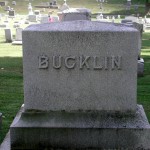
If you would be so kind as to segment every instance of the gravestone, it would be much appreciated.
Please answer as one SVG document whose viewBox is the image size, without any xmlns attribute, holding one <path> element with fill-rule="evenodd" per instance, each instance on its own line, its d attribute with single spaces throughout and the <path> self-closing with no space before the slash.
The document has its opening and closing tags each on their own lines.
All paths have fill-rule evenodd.
<svg viewBox="0 0 150 150">
<path fill-rule="evenodd" d="M 0 113 L 0 130 L 2 126 L 2 113 Z"/>
<path fill-rule="evenodd" d="M 125 24 L 123 23 L 132 23 L 132 20 L 123 19 L 122 18 L 121 23 Z"/>
<path fill-rule="evenodd" d="M 36 15 L 40 15 L 40 10 L 34 10 L 34 14 Z"/>
<path fill-rule="evenodd" d="M 11 29 L 5 29 L 5 36 L 6 42 L 10 43 L 11 41 L 12 43 L 12 36 Z"/>
<path fill-rule="evenodd" d="M 8 26 L 8 24 L 0 24 L 0 28 L 7 28 Z"/>
<path fill-rule="evenodd" d="M 104 18 L 103 19 L 103 14 L 102 13 L 97 16 L 97 20 L 103 20 Z"/>
<path fill-rule="evenodd" d="M 31 22 L 37 22 L 37 17 L 38 19 L 37 15 L 28 15 L 28 20 Z"/>
<path fill-rule="evenodd" d="M 22 33 L 23 29 L 21 28 L 17 28 L 16 31 L 16 41 L 22 41 Z"/>
<path fill-rule="evenodd" d="M 138 77 L 143 77 L 144 75 L 144 59 L 142 58 L 141 57 L 138 61 Z"/>
<path fill-rule="evenodd" d="M 16 36 L 15 41 L 12 42 L 13 45 L 22 45 L 22 33 L 23 29 L 21 28 L 16 28 Z"/>
<path fill-rule="evenodd" d="M 51 1 L 49 4 L 50 8 L 56 8 L 57 9 L 58 8 L 57 1 L 55 0 Z"/>
<path fill-rule="evenodd" d="M 58 12 L 59 20 L 62 21 L 67 21 L 82 20 L 91 20 L 91 11 L 89 9 L 83 8 L 72 8 L 65 10 L 61 12 Z"/>
<path fill-rule="evenodd" d="M 9 10 L 9 16 L 11 17 L 15 17 L 15 10 Z"/>
<path fill-rule="evenodd" d="M 135 149 L 139 148 L 150 149 L 150 127 L 142 106 L 137 105 L 137 55 L 138 41 L 140 34 L 136 29 L 122 25 L 87 21 L 66 22 L 32 25 L 27 28 L 23 31 L 23 61 L 24 83 L 24 109 L 20 117 L 12 124 L 10 128 L 11 146 L 12 150 L 21 149 L 30 149 L 34 150 L 41 149 L 59 148 L 72 149 L 92 148 L 99 149 Z"/>
<path fill-rule="evenodd" d="M 138 17 L 132 16 L 127 16 L 126 15 L 125 20 L 131 20 L 133 22 L 138 22 Z"/>
<path fill-rule="evenodd" d="M 48 15 L 42 15 L 40 18 L 40 22 L 41 24 L 45 23 L 49 23 L 49 19 Z"/>
<path fill-rule="evenodd" d="M 7 2 L 5 1 L 1 1 L 0 4 L 0 6 L 6 6 L 7 4 Z"/>
<path fill-rule="evenodd" d="M 61 11 L 68 10 L 70 8 L 68 4 L 67 6 L 66 0 L 64 0 L 64 4 L 58 9 Z"/>
<path fill-rule="evenodd" d="M 55 22 L 59 22 L 59 17 L 57 16 L 51 16 L 51 17 L 54 23 Z"/>
<path fill-rule="evenodd" d="M 12 5 L 16 5 L 16 1 L 12 1 Z"/>
<path fill-rule="evenodd" d="M 10 9 L 10 6 L 6 6 L 5 10 L 8 11 L 10 11 L 11 7 Z"/>
</svg>

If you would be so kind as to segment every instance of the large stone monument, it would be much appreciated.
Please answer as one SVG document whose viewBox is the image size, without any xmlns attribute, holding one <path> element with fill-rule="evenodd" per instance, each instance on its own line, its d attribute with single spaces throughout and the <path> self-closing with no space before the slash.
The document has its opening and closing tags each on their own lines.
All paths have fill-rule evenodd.
<svg viewBox="0 0 150 150">
<path fill-rule="evenodd" d="M 11 150 L 22 149 L 30 149 L 34 150 L 41 149 L 59 148 L 72 149 L 88 148 L 103 149 L 135 149 L 139 148 L 150 149 L 150 126 L 143 109 L 141 105 L 137 105 L 137 71 L 138 41 L 140 34 L 136 29 L 122 25 L 118 25 L 109 23 L 94 22 L 88 21 L 76 21 L 72 22 L 66 22 L 46 24 L 32 25 L 27 28 L 23 31 L 23 61 L 24 83 L 24 109 L 21 113 L 21 116 L 16 119 L 11 126 L 10 130 L 11 142 Z"/>
</svg>

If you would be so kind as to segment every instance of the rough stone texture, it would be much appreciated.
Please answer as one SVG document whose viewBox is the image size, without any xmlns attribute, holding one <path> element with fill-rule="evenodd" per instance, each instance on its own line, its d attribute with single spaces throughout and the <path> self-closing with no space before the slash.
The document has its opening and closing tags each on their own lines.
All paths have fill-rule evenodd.
<svg viewBox="0 0 150 150">
<path fill-rule="evenodd" d="M 5 29 L 5 36 L 6 42 L 9 42 L 7 43 L 12 42 L 12 36 L 11 29 Z"/>
<path fill-rule="evenodd" d="M 10 135 L 14 137 L 11 139 L 11 145 L 12 150 L 19 149 L 29 149 L 33 150 L 42 149 L 49 149 L 53 147 L 56 148 L 84 148 L 107 149 L 143 149 L 150 149 L 150 126 L 148 122 L 143 109 L 142 106 L 138 106 L 136 111 L 135 116 L 118 116 L 110 114 L 105 114 L 94 112 L 73 113 L 59 112 L 39 113 L 31 112 L 29 113 L 23 112 L 21 117 L 18 121 L 14 121 L 10 129 Z"/>
<path fill-rule="evenodd" d="M 141 57 L 139 61 L 138 59 L 138 77 L 140 77 L 144 76 L 144 61 Z"/>
<path fill-rule="evenodd" d="M 137 49 L 139 34 L 136 29 L 129 27 L 107 23 L 84 21 L 67 22 L 33 25 L 23 31 L 23 47 L 24 79 L 24 94 L 25 110 L 33 110 L 56 111 L 63 110 L 68 111 L 85 110 L 121 111 L 119 112 L 131 111 L 135 111 L 136 107 L 136 90 L 137 68 Z M 63 59 L 61 69 L 56 69 L 52 67 L 52 56 L 62 56 L 64 59 L 68 56 L 76 56 L 76 66 L 72 70 L 65 67 Z M 93 69 L 93 56 L 101 57 L 101 59 L 96 63 L 104 65 L 103 58 L 107 56 L 109 60 L 108 65 L 108 69 L 96 70 Z M 111 60 L 113 56 L 122 56 L 121 69 L 119 70 L 115 67 L 113 71 L 111 65 Z M 49 64 L 48 68 L 42 69 L 39 68 L 39 57 L 43 56 L 43 55 L 49 58 Z M 90 60 L 88 61 L 89 69 L 84 65 L 82 69 L 79 68 L 79 57 L 91 56 Z M 69 66 L 74 62 L 70 62 Z"/>
<path fill-rule="evenodd" d="M 2 113 L 0 113 L 0 128 L 1 130 L 2 122 Z"/>
<path fill-rule="evenodd" d="M 59 19 L 61 21 L 66 21 L 81 20 L 91 20 L 91 14 L 90 10 L 89 10 L 85 8 L 72 8 L 68 9 L 58 13 Z"/>
</svg>

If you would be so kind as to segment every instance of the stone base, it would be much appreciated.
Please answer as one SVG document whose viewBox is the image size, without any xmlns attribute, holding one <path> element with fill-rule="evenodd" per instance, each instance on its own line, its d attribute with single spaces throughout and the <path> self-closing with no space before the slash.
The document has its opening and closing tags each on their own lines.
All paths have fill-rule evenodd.
<svg viewBox="0 0 150 150">
<path fill-rule="evenodd" d="M 92 112 L 77 112 L 79 113 L 71 112 L 70 113 L 64 112 L 51 112 L 47 113 L 43 112 L 21 112 L 21 118 L 15 119 L 10 128 L 11 146 L 12 150 L 24 149 L 36 150 L 40 149 L 40 150 L 53 148 L 72 149 L 88 149 L 86 148 L 95 149 L 150 149 L 150 126 L 145 114 L 142 106 L 137 106 L 137 110 L 135 116 L 122 116 L 117 113 L 113 115 L 108 114 L 104 113 Z"/>
<path fill-rule="evenodd" d="M 138 60 L 138 77 L 140 77 L 144 76 L 144 62 L 143 58 L 140 58 L 140 60 Z"/>
<path fill-rule="evenodd" d="M 0 113 L 0 128 L 1 130 L 2 122 L 2 113 Z"/>
<path fill-rule="evenodd" d="M 12 45 L 22 45 L 22 41 L 14 41 L 13 40 Z"/>
</svg>

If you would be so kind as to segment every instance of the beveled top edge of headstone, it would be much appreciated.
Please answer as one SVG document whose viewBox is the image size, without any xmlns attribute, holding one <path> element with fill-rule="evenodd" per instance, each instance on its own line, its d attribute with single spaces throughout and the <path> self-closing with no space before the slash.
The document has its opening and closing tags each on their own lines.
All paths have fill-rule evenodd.
<svg viewBox="0 0 150 150">
<path fill-rule="evenodd" d="M 101 22 L 95 21 L 80 20 L 76 21 L 71 21 L 59 22 L 49 23 L 41 24 L 31 25 L 27 27 L 24 31 L 44 31 L 48 32 L 49 30 L 50 32 L 57 31 L 59 32 L 64 31 L 78 31 L 83 32 L 81 31 L 95 32 L 99 31 L 110 32 L 138 32 L 136 28 L 126 26 L 122 24 L 108 23 Z"/>
</svg>

